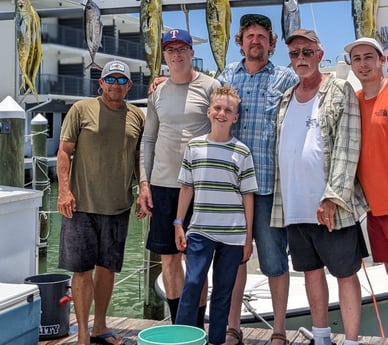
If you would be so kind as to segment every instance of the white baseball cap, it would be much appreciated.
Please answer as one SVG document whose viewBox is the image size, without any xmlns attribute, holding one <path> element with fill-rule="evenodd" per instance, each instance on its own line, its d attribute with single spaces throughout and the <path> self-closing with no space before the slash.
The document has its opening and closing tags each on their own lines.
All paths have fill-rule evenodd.
<svg viewBox="0 0 388 345">
<path fill-rule="evenodd" d="M 350 54 L 353 48 L 359 45 L 368 45 L 376 49 L 380 55 L 384 55 L 384 52 L 382 47 L 378 41 L 372 38 L 366 37 L 362 37 L 364 38 L 360 38 L 349 44 L 344 47 L 344 49 L 346 52 Z"/>
</svg>

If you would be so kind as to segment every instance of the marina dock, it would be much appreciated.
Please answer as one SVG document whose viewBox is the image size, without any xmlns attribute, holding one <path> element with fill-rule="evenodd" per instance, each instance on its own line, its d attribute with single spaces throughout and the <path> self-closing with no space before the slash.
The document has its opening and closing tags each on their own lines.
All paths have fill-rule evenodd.
<svg viewBox="0 0 388 345">
<path fill-rule="evenodd" d="M 33 158 L 29 157 L 30 158 L 24 158 L 24 163 L 25 177 L 26 181 L 31 181 L 33 177 Z M 48 176 L 50 178 L 54 178 L 56 177 L 56 173 L 57 157 L 55 156 L 51 156 L 49 157 L 45 157 L 47 158 Z"/>
<path fill-rule="evenodd" d="M 158 325 L 169 324 L 169 321 L 161 321 L 138 319 L 132 319 L 121 317 L 107 317 L 107 326 L 125 339 L 125 345 L 137 345 L 137 335 L 141 330 Z M 269 329 L 255 328 L 244 327 L 243 324 L 244 344 L 247 345 L 270 345 L 270 338 L 273 331 Z M 69 336 L 57 339 L 41 341 L 40 340 L 39 345 L 75 345 L 77 337 L 76 332 L 76 324 L 75 317 L 72 313 L 70 320 L 70 332 Z M 311 342 L 302 333 L 296 330 L 287 331 L 287 337 L 290 341 L 290 345 L 307 345 Z M 388 338 L 384 338 L 372 336 L 363 336 L 359 338 L 360 344 L 377 345 L 388 345 Z M 343 344 L 345 337 L 343 334 L 332 334 L 332 341 L 339 345 Z M 89 321 L 90 327 L 93 321 L 92 316 Z"/>
</svg>

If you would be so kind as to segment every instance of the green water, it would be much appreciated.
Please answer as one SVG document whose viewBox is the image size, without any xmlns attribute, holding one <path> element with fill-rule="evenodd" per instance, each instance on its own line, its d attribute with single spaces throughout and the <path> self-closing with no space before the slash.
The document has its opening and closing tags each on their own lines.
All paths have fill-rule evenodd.
<svg viewBox="0 0 388 345">
<path fill-rule="evenodd" d="M 144 285 L 143 262 L 144 253 L 143 226 L 142 221 L 137 221 L 133 211 L 131 213 L 129 229 L 126 245 L 123 268 L 121 273 L 116 274 L 112 300 L 108 312 L 108 316 L 113 316 L 135 318 L 143 318 Z M 49 234 L 47 242 L 47 262 L 40 262 L 40 273 L 66 273 L 71 275 L 71 273 L 58 268 L 58 256 L 59 238 L 61 219 L 62 216 L 56 212 L 57 186 L 55 182 L 51 184 L 51 190 L 49 194 L 49 207 L 51 212 L 49 214 Z"/>
</svg>

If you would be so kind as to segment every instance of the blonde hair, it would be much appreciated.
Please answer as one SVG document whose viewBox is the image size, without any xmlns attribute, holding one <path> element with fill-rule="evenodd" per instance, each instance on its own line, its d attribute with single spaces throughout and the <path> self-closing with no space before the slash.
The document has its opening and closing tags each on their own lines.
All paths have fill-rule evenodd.
<svg viewBox="0 0 388 345">
<path fill-rule="evenodd" d="M 219 87 L 213 92 L 211 96 L 211 100 L 213 100 L 214 97 L 219 96 L 229 96 L 236 99 L 237 103 L 239 104 L 241 101 L 241 99 L 239 95 L 235 89 L 229 85 L 225 85 L 220 87 Z"/>
</svg>

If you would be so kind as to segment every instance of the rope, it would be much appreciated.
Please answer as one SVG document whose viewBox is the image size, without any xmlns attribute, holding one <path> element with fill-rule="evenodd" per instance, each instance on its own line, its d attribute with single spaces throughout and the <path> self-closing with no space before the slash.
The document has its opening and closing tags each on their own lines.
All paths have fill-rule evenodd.
<svg viewBox="0 0 388 345">
<path fill-rule="evenodd" d="M 257 313 L 255 309 L 253 308 L 249 302 L 249 301 L 245 296 L 243 299 L 243 303 L 249 312 L 251 313 L 258 319 L 266 325 L 269 329 L 273 329 L 273 326 L 266 321 L 261 315 Z"/>
<path fill-rule="evenodd" d="M 38 132 L 32 131 L 31 134 L 24 135 L 26 136 L 24 137 L 30 138 L 34 136 L 41 135 L 43 134 L 47 136 L 48 138 L 49 132 L 47 128 L 46 130 Z"/>
<path fill-rule="evenodd" d="M 380 333 L 382 338 L 385 338 L 384 330 L 380 315 L 379 309 L 378 306 L 371 282 L 367 273 L 365 262 L 362 258 L 362 266 L 367 280 L 371 291 L 371 295 L 375 311 L 377 319 L 379 325 Z"/>
<path fill-rule="evenodd" d="M 49 237 L 51 232 L 50 230 L 50 226 L 48 226 L 46 236 L 42 237 L 40 235 L 40 243 L 44 242 L 48 242 L 47 241 Z M 39 218 L 41 221 L 42 217 L 46 222 L 48 219 L 48 212 L 43 210 L 42 210 L 40 211 L 39 212 Z"/>
<path fill-rule="evenodd" d="M 32 156 L 32 161 L 33 179 L 32 183 L 33 189 L 36 189 L 36 186 L 43 187 L 38 189 L 46 192 L 44 191 L 50 190 L 50 180 L 47 173 L 48 165 L 47 161 L 48 163 L 47 157 Z M 45 179 L 43 180 L 38 181 L 36 180 L 37 170 L 41 173 Z"/>
</svg>

